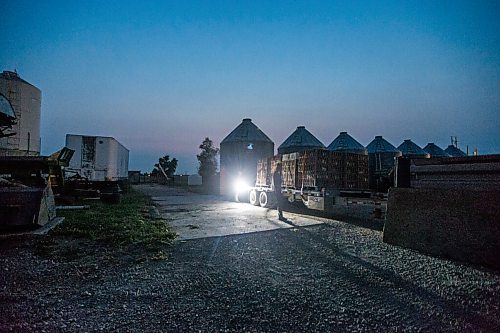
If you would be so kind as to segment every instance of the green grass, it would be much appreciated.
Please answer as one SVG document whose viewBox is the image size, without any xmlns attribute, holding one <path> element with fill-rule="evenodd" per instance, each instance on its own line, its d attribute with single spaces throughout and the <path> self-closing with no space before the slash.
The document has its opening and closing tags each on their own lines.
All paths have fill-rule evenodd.
<svg viewBox="0 0 500 333">
<path fill-rule="evenodd" d="M 133 190 L 123 195 L 121 203 L 117 204 L 106 204 L 99 201 L 90 204 L 90 209 L 80 210 L 58 211 L 58 215 L 65 217 L 64 222 L 53 230 L 51 234 L 59 236 L 88 239 L 107 243 L 120 246 L 135 245 L 143 245 L 146 247 L 156 247 L 163 244 L 171 244 L 177 235 L 174 232 L 170 231 L 166 220 L 149 218 L 149 211 L 148 207 L 153 205 L 150 197 Z"/>
</svg>

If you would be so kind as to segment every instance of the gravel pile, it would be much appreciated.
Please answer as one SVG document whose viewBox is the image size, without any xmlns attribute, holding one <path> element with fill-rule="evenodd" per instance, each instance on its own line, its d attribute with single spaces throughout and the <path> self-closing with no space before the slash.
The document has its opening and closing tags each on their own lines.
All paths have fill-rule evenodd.
<svg viewBox="0 0 500 333">
<path fill-rule="evenodd" d="M 219 237 L 178 242 L 171 248 L 167 260 L 149 260 L 139 248 L 117 253 L 114 249 L 94 243 L 80 243 L 63 254 L 37 254 L 36 245 L 41 239 L 1 240 L 0 254 L 0 331 L 13 332 L 143 331 L 262 332 L 305 332 L 412 331 L 498 332 L 500 328 L 500 273 L 431 257 L 382 243 L 380 232 L 330 220 L 327 224 L 312 227 L 284 229 L 243 235 Z"/>
</svg>

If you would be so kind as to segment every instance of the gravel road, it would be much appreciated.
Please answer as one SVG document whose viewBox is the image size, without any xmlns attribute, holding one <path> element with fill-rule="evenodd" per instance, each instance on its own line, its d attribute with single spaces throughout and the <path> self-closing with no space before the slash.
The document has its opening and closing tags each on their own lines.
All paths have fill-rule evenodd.
<svg viewBox="0 0 500 333">
<path fill-rule="evenodd" d="M 0 332 L 88 332 L 93 331 L 116 332 L 235 332 L 360 332 L 365 331 L 388 332 L 443 332 L 498 332 L 500 328 L 500 276 L 498 272 L 422 255 L 412 251 L 384 244 L 379 231 L 342 222 L 315 218 L 319 223 L 308 225 L 295 225 L 292 221 L 287 228 L 176 241 L 168 250 L 168 260 L 148 260 L 141 249 L 131 248 L 121 251 L 91 242 L 69 243 L 65 256 L 46 255 L 35 250 L 43 238 L 25 237 L 0 241 Z M 202 196 L 196 196 L 200 205 L 217 207 L 217 202 L 204 201 Z M 193 218 L 193 223 L 201 223 L 203 213 Z M 221 210 L 220 219 L 226 218 Z"/>
</svg>

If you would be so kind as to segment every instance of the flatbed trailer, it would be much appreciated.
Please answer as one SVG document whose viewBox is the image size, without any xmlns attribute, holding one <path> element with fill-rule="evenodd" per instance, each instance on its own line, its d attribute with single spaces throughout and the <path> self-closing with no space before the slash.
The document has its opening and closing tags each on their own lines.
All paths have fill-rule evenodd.
<svg viewBox="0 0 500 333">
<path fill-rule="evenodd" d="M 272 176 L 277 163 L 282 163 L 282 175 L 281 194 L 290 202 L 302 202 L 307 208 L 321 210 L 331 210 L 337 197 L 370 197 L 371 193 L 368 189 L 368 156 L 359 154 L 342 152 L 334 152 L 324 149 L 316 149 L 306 151 L 280 155 L 258 161 L 256 182 L 255 186 L 248 188 L 248 199 L 251 204 L 266 207 L 272 207 L 276 205 L 276 201 Z"/>
</svg>

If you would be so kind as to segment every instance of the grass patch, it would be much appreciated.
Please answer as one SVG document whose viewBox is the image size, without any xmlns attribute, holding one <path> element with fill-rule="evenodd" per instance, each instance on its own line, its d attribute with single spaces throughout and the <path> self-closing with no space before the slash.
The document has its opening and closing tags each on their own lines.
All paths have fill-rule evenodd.
<svg viewBox="0 0 500 333">
<path fill-rule="evenodd" d="M 130 192 L 124 194 L 120 204 L 107 204 L 97 201 L 90 204 L 90 209 L 84 210 L 79 210 L 59 211 L 57 215 L 65 217 L 65 221 L 54 229 L 51 234 L 59 236 L 90 239 L 91 240 L 100 241 L 120 246 L 135 245 L 143 245 L 148 248 L 156 248 L 163 244 L 171 244 L 177 235 L 174 232 L 170 231 L 166 220 L 162 219 L 151 219 L 149 216 L 148 206 L 152 206 L 153 203 L 150 197 L 139 192 L 131 189 Z"/>
</svg>

